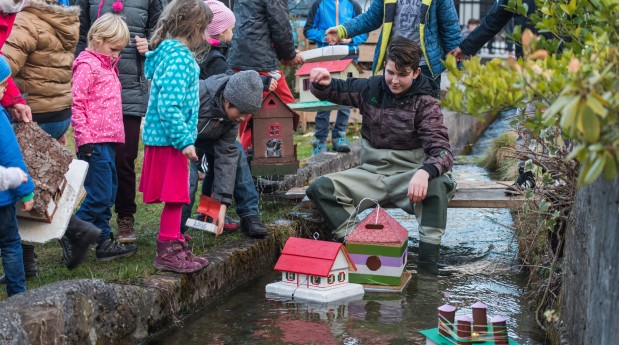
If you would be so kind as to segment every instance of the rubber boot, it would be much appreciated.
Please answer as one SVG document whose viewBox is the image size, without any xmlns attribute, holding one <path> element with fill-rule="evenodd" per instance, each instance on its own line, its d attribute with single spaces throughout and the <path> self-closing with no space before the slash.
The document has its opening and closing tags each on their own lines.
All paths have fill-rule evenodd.
<svg viewBox="0 0 620 345">
<path fill-rule="evenodd" d="M 87 254 L 89 246 L 95 244 L 101 232 L 99 228 L 90 223 L 80 219 L 75 216 L 71 216 L 67 229 L 64 235 L 60 240 L 60 243 L 63 249 L 63 256 L 68 269 L 72 270 L 81 264 L 84 260 Z"/>
<path fill-rule="evenodd" d="M 35 247 L 32 245 L 22 244 L 23 258 L 25 275 L 27 279 L 28 278 L 38 276 L 38 269 L 35 260 L 36 255 L 34 251 Z M 0 278 L 0 284 L 7 284 L 4 274 Z"/>
<path fill-rule="evenodd" d="M 418 258 L 417 265 L 418 269 L 432 275 L 447 276 L 451 275 L 453 273 L 451 271 L 440 269 L 446 266 L 439 263 L 440 244 L 432 244 L 424 242 L 420 242 L 418 253 Z"/>
</svg>

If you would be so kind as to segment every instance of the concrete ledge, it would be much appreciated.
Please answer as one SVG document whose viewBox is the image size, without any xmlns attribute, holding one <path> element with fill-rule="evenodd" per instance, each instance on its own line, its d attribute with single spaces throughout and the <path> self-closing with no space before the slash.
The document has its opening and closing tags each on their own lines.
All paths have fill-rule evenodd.
<svg viewBox="0 0 620 345">
<path fill-rule="evenodd" d="M 144 339 L 150 334 L 173 325 L 184 315 L 193 312 L 217 298 L 273 269 L 277 253 L 276 241 L 273 237 L 262 240 L 237 240 L 206 254 L 210 261 L 209 266 L 198 273 L 187 275 L 168 273 L 144 278 L 136 285 L 108 283 L 98 280 L 75 280 L 59 282 L 28 291 L 0 302 L 0 344 L 132 344 Z"/>
</svg>

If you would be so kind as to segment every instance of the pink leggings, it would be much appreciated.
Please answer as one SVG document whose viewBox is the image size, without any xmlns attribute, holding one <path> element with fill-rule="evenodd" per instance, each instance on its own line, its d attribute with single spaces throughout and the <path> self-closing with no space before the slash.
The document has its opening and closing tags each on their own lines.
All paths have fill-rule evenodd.
<svg viewBox="0 0 620 345">
<path fill-rule="evenodd" d="M 180 233 L 180 228 L 181 218 L 183 203 L 166 202 L 163 209 L 160 222 L 160 230 L 158 238 L 159 242 L 160 241 L 184 240 Z"/>
</svg>

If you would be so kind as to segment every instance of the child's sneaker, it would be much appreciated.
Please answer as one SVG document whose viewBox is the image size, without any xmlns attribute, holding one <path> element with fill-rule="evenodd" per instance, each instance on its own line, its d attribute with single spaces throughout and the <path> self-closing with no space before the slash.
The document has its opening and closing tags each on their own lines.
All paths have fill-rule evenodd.
<svg viewBox="0 0 620 345">
<path fill-rule="evenodd" d="M 130 244 L 121 244 L 115 241 L 111 233 L 111 237 L 103 242 L 97 245 L 96 250 L 96 257 L 97 261 L 107 261 L 125 257 L 134 254 L 137 250 L 137 246 Z"/>
<path fill-rule="evenodd" d="M 313 140 L 310 142 L 313 148 L 313 155 L 321 154 L 327 152 L 327 147 L 325 143 L 325 142 L 317 140 Z"/>
<path fill-rule="evenodd" d="M 333 151 L 346 153 L 351 151 L 350 147 L 351 143 L 345 136 L 345 132 L 343 132 L 336 138 L 332 138 L 332 145 Z"/>
</svg>

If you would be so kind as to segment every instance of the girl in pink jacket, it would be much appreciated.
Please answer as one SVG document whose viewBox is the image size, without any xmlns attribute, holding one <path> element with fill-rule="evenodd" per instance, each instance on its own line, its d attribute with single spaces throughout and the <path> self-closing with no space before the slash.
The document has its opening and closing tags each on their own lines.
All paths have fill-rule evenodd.
<svg viewBox="0 0 620 345">
<path fill-rule="evenodd" d="M 96 254 L 97 260 L 106 261 L 133 254 L 137 247 L 118 244 L 113 240 L 109 223 L 111 216 L 111 209 L 114 204 L 118 185 L 115 161 L 116 144 L 125 142 L 122 113 L 121 88 L 116 65 L 121 51 L 128 43 L 130 34 L 127 25 L 120 16 L 109 13 L 102 16 L 94 22 L 88 33 L 88 48 L 77 57 L 73 64 L 72 107 L 72 125 L 74 129 L 75 144 L 78 158 L 90 163 L 84 185 L 87 195 L 75 216 L 93 224 L 102 230 L 97 243 Z"/>
</svg>

